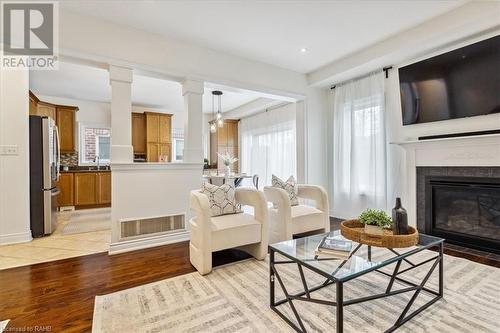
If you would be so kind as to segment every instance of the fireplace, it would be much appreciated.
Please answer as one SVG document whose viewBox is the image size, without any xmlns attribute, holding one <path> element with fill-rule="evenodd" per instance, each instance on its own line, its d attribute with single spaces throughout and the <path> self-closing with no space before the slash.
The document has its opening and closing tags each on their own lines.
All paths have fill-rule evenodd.
<svg viewBox="0 0 500 333">
<path fill-rule="evenodd" d="M 417 228 L 422 232 L 444 238 L 448 242 L 492 252 L 500 253 L 500 167 L 418 167 L 417 172 Z"/>
</svg>

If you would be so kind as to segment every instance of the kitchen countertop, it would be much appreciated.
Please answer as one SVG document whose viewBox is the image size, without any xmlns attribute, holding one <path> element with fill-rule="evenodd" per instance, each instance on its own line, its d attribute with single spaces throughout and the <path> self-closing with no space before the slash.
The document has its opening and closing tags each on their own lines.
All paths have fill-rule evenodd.
<svg viewBox="0 0 500 333">
<path fill-rule="evenodd" d="M 66 171 L 61 169 L 60 172 L 63 173 L 87 173 L 106 172 L 111 172 L 111 171 L 108 166 L 107 170 L 106 168 L 105 170 L 102 166 L 100 170 L 95 169 L 97 168 L 95 167 L 94 167 L 91 169 L 88 168 L 90 167 L 73 167 Z"/>
</svg>

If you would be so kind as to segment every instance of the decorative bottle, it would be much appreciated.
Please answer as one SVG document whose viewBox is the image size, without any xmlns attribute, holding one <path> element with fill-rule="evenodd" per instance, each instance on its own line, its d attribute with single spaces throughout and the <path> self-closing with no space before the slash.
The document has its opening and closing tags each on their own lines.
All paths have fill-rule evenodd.
<svg viewBox="0 0 500 333">
<path fill-rule="evenodd" d="M 407 211 L 402 207 L 401 202 L 401 201 L 400 197 L 396 198 L 396 205 L 392 210 L 393 230 L 393 234 L 396 235 L 404 235 L 408 234 L 408 220 Z"/>
</svg>

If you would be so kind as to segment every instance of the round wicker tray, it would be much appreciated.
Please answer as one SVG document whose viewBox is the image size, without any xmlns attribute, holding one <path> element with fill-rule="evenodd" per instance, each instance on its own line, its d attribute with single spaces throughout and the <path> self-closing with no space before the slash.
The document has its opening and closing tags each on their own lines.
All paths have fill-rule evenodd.
<svg viewBox="0 0 500 333">
<path fill-rule="evenodd" d="M 402 248 L 414 246 L 418 243 L 419 235 L 417 230 L 410 226 L 408 228 L 409 234 L 405 235 L 393 235 L 391 230 L 384 229 L 384 235 L 379 235 L 367 234 L 364 230 L 364 225 L 356 219 L 352 220 L 347 220 L 341 223 L 341 234 L 346 238 L 355 242 L 375 247 L 392 248 Z"/>
</svg>

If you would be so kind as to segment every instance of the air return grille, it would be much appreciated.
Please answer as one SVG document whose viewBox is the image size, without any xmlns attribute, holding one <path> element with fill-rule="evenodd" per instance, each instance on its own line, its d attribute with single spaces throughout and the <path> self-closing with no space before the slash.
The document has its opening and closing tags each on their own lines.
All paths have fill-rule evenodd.
<svg viewBox="0 0 500 333">
<path fill-rule="evenodd" d="M 177 215 L 129 220 L 121 220 L 120 222 L 121 228 L 120 239 L 123 240 L 155 235 L 180 231 L 185 231 L 185 214 L 181 214 Z"/>
</svg>

